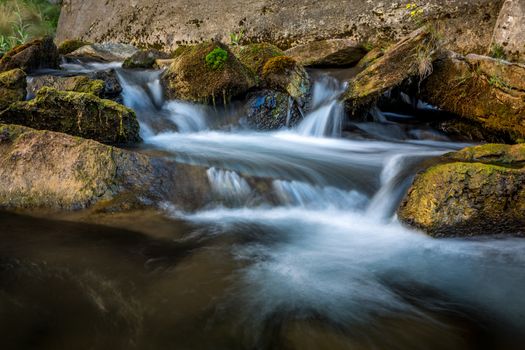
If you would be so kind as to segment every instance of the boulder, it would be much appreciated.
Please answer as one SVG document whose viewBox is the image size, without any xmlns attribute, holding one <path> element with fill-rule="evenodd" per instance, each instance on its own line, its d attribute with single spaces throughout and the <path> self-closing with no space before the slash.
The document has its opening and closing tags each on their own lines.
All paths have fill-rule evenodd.
<svg viewBox="0 0 525 350">
<path fill-rule="evenodd" d="M 506 0 L 504 3 L 499 15 L 494 31 L 492 39 L 492 50 L 497 52 L 498 51 L 508 59 L 520 62 L 525 62 L 525 0 Z"/>
<path fill-rule="evenodd" d="M 14 103 L 7 109 L 0 113 L 0 123 L 25 125 L 36 129 L 57 131 L 76 136 L 93 139 L 106 144 L 132 144 L 140 142 L 139 125 L 133 111 L 113 101 L 102 99 L 88 93 L 58 91 L 48 87 L 43 87 L 38 92 L 34 100 Z"/>
<path fill-rule="evenodd" d="M 285 92 L 303 105 L 306 100 L 311 88 L 308 74 L 302 65 L 301 65 L 292 58 L 287 56 L 279 56 L 269 59 L 266 63 L 263 68 L 261 76 L 265 87 L 279 91 Z"/>
<path fill-rule="evenodd" d="M 356 64 L 366 55 L 367 51 L 362 45 L 355 41 L 350 39 L 330 39 L 314 41 L 303 45 L 296 46 L 286 51 L 286 55 L 292 57 L 299 63 L 304 66 L 323 67 L 349 67 Z"/>
<path fill-rule="evenodd" d="M 25 100 L 26 94 L 26 74 L 20 69 L 14 69 L 6 72 L 0 73 L 0 110 L 3 110 L 11 105 L 12 103 Z"/>
<path fill-rule="evenodd" d="M 386 50 L 383 55 L 377 57 L 369 63 L 367 68 L 362 71 L 349 82 L 347 90 L 342 97 L 345 101 L 348 109 L 355 114 L 368 109 L 383 96 L 392 89 L 406 85 L 416 85 L 420 81 L 425 79 L 432 71 L 432 64 L 439 51 L 439 42 L 435 32 L 422 28 L 412 33 L 395 45 Z"/>
<path fill-rule="evenodd" d="M 105 84 L 103 80 L 93 80 L 86 76 L 77 76 L 67 77 L 48 75 L 42 75 L 40 76 L 32 77 L 28 79 L 28 86 L 27 90 L 30 98 L 34 98 L 40 89 L 45 86 L 53 88 L 60 91 L 72 91 L 77 92 L 90 93 L 101 98 L 104 92 Z"/>
<path fill-rule="evenodd" d="M 58 50 L 51 37 L 46 37 L 42 39 L 36 39 L 28 43 L 15 47 L 2 56 L 0 60 L 0 71 L 6 71 L 18 68 L 24 70 L 27 74 L 44 68 L 59 69 L 59 57 Z"/>
<path fill-rule="evenodd" d="M 108 70 L 104 70 L 91 72 L 86 75 L 93 80 L 102 80 L 104 83 L 104 90 L 102 94 L 102 98 L 114 100 L 118 102 L 121 100 L 122 86 L 121 86 L 115 70 L 113 68 Z"/>
<path fill-rule="evenodd" d="M 226 104 L 233 98 L 246 94 L 248 90 L 256 85 L 256 78 L 252 71 L 242 64 L 226 46 L 220 43 L 211 42 L 185 48 L 175 59 L 171 66 L 162 74 L 162 82 L 165 87 L 168 98 L 173 99 L 178 99 L 195 102 L 213 104 L 219 103 Z"/>
<path fill-rule="evenodd" d="M 105 43 L 97 43 L 83 46 L 76 50 L 68 54 L 68 56 L 75 57 L 79 57 L 96 59 L 104 61 L 123 61 L 132 56 L 139 51 L 137 48 L 131 45 L 119 43 L 111 43 L 107 42 Z"/>
<path fill-rule="evenodd" d="M 20 126 L 0 124 L 0 207 L 12 209 L 31 209 L 42 208 L 50 210 L 77 210 L 90 207 L 101 210 L 121 210 L 141 206 L 152 206 L 163 201 L 169 201 L 184 209 L 189 210 L 197 208 L 204 204 L 210 192 L 205 169 L 182 165 L 160 158 L 156 158 L 104 145 L 97 142 L 50 131 L 40 131 Z"/>
<path fill-rule="evenodd" d="M 267 61 L 272 58 L 285 55 L 284 52 L 277 47 L 271 44 L 267 43 L 257 43 L 244 46 L 233 47 L 235 48 L 231 49 L 240 61 L 242 63 L 249 68 L 256 74 L 260 76 L 262 73 L 263 68 Z"/>
<path fill-rule="evenodd" d="M 170 55 L 161 51 L 153 49 L 148 49 L 150 50 L 145 50 L 139 51 L 134 54 L 130 57 L 125 60 L 122 67 L 126 69 L 132 69 L 136 68 L 145 69 L 150 69 L 154 67 L 156 60 L 161 59 L 169 59 Z"/>
<path fill-rule="evenodd" d="M 436 165 L 418 175 L 398 211 L 399 219 L 406 224 L 420 229 L 435 237 L 466 236 L 500 234 L 525 235 L 525 143 L 513 146 L 488 144 L 465 149 L 459 152 L 447 155 L 443 158 L 444 164 Z"/>
<path fill-rule="evenodd" d="M 251 129 L 264 130 L 275 130 L 296 125 L 302 118 L 302 116 L 296 101 L 287 94 L 279 91 L 269 90 L 262 90 L 252 94 L 249 98 L 246 107 L 246 111 L 244 121 Z"/>
<path fill-rule="evenodd" d="M 520 142 L 525 139 L 525 66 L 484 56 L 470 55 L 464 57 L 453 52 L 449 52 L 435 62 L 432 75 L 421 84 L 421 99 L 444 110 L 455 114 L 461 117 L 478 122 L 491 132 L 515 142 Z"/>
<path fill-rule="evenodd" d="M 71 39 L 73 40 L 66 40 L 61 43 L 58 47 L 58 51 L 60 55 L 66 55 L 71 53 L 79 49 L 84 46 L 93 44 L 91 42 L 75 39 Z"/>
</svg>

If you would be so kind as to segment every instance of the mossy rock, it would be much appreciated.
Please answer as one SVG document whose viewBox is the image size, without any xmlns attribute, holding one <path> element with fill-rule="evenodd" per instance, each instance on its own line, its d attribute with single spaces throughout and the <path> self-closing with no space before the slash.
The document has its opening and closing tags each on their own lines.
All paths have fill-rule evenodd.
<svg viewBox="0 0 525 350">
<path fill-rule="evenodd" d="M 264 86 L 271 89 L 288 93 L 292 97 L 297 100 L 306 100 L 311 88 L 308 74 L 304 68 L 296 61 L 292 58 L 287 56 L 279 56 L 270 59 L 267 61 L 262 70 L 262 78 Z"/>
<path fill-rule="evenodd" d="M 227 104 L 233 98 L 245 95 L 250 89 L 256 85 L 256 78 L 253 72 L 239 61 L 231 52 L 226 45 L 214 42 L 205 43 L 185 48 L 162 76 L 162 82 L 166 89 L 167 96 L 172 99 L 178 99 L 200 103 L 215 104 Z M 211 66 L 206 60 L 213 51 L 218 49 L 222 50 L 227 53 L 223 64 L 218 67 Z"/>
<path fill-rule="evenodd" d="M 234 53 L 241 62 L 242 63 L 249 68 L 256 74 L 260 76 L 262 72 L 264 66 L 267 61 L 272 58 L 281 56 L 285 56 L 284 52 L 274 45 L 267 43 L 257 43 L 244 46 L 239 46 L 232 49 Z"/>
<path fill-rule="evenodd" d="M 26 74 L 20 69 L 14 69 L 6 72 L 0 73 L 0 111 L 8 107 L 13 103 L 19 101 L 23 101 L 26 96 Z"/>
<path fill-rule="evenodd" d="M 438 164 L 418 174 L 398 212 L 398 216 L 402 222 L 420 229 L 435 237 L 466 236 L 500 234 L 525 235 L 525 144 L 513 146 L 490 144 L 465 149 L 459 152 L 446 155 L 443 159 L 444 164 Z"/>
<path fill-rule="evenodd" d="M 58 53 L 62 55 L 66 55 L 71 53 L 86 45 L 90 45 L 93 43 L 77 39 L 73 39 L 71 40 L 66 40 L 61 43 L 58 47 Z"/>
<path fill-rule="evenodd" d="M 287 94 L 283 92 L 271 90 L 261 90 L 250 95 L 247 103 L 245 116 L 243 120 L 251 129 L 264 130 L 275 130 L 296 125 L 302 118 L 296 101 Z"/>
<path fill-rule="evenodd" d="M 496 135 L 502 135 L 513 142 L 518 142 L 525 138 L 525 66 L 478 55 L 471 55 L 464 57 L 452 52 L 448 52 L 435 62 L 432 75 L 421 84 L 421 98 L 445 111 L 455 114 L 463 118 L 480 123 L 487 130 Z"/>
<path fill-rule="evenodd" d="M 97 142 L 56 132 L 36 130 L 21 126 L 0 124 L 0 204 L 0 208 L 15 209 L 76 210 L 87 208 L 117 210 L 150 206 L 161 201 L 169 201 L 186 210 L 193 210 L 200 207 L 209 200 L 210 189 L 205 169 L 183 165 L 161 158 L 157 158 L 101 144 Z"/>
<path fill-rule="evenodd" d="M 350 67 L 356 64 L 366 55 L 367 51 L 362 44 L 350 39 L 328 39 L 326 40 L 318 40 L 296 46 L 286 51 L 286 55 L 292 57 L 298 62 L 304 66 L 319 67 Z"/>
<path fill-rule="evenodd" d="M 59 57 L 58 50 L 51 37 L 46 37 L 42 39 L 36 39 L 28 43 L 16 47 L 7 52 L 0 60 L 0 71 L 6 71 L 18 68 L 23 70 L 27 73 L 46 68 L 57 69 L 59 68 Z"/>
<path fill-rule="evenodd" d="M 154 67 L 156 60 L 161 59 L 169 59 L 170 55 L 155 49 L 145 50 L 139 51 L 130 57 L 125 60 L 122 67 L 126 69 L 150 69 Z"/>
<path fill-rule="evenodd" d="M 14 103 L 7 109 L 0 113 L 0 122 L 5 123 L 29 126 L 36 129 L 57 131 L 80 137 L 93 139 L 106 144 L 133 144 L 141 141 L 139 134 L 139 124 L 133 111 L 113 101 L 102 99 L 88 93 L 58 91 L 48 87 L 43 87 L 38 92 L 34 100 Z"/>
<path fill-rule="evenodd" d="M 105 84 L 104 80 L 92 79 L 86 76 L 82 76 L 64 77 L 48 75 L 41 75 L 43 76 L 32 77 L 29 82 L 29 91 L 34 97 L 40 89 L 45 86 L 53 88 L 60 91 L 69 91 L 89 93 L 101 98 L 105 90 Z"/>
</svg>

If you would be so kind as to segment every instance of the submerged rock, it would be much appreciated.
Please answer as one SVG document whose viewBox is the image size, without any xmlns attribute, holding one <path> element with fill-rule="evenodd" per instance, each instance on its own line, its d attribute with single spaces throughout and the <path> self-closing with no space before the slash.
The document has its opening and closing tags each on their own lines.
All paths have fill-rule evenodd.
<svg viewBox="0 0 525 350">
<path fill-rule="evenodd" d="M 301 120 L 302 116 L 296 101 L 287 94 L 282 92 L 271 90 L 261 90 L 251 95 L 247 103 L 247 109 L 244 121 L 249 127 L 259 130 L 273 130 L 293 126 Z"/>
<path fill-rule="evenodd" d="M 525 1 L 521 0 L 506 0 L 503 5 L 496 24 L 492 41 L 492 49 L 495 54 L 502 55 L 508 59 L 525 63 Z"/>
<path fill-rule="evenodd" d="M 205 170 L 188 166 L 157 158 L 104 145 L 97 142 L 50 131 L 40 131 L 20 126 L 0 124 L 0 207 L 5 208 L 29 209 L 40 208 L 55 210 L 76 210 L 95 206 L 96 209 L 122 210 L 138 206 L 154 205 L 160 201 L 169 201 L 181 208 L 190 210 L 199 207 L 205 202 L 210 190 Z"/>
<path fill-rule="evenodd" d="M 88 93 L 58 91 L 48 87 L 44 87 L 38 91 L 35 100 L 14 103 L 7 109 L 0 113 L 0 123 L 25 125 L 36 129 L 57 131 L 76 136 L 93 139 L 106 144 L 131 144 L 140 142 L 139 125 L 133 111 L 113 101 L 102 99 Z"/>
<path fill-rule="evenodd" d="M 131 45 L 119 43 L 94 43 L 96 44 L 87 45 L 83 46 L 67 55 L 69 56 L 76 57 L 84 57 L 102 60 L 105 61 L 123 61 L 132 56 L 139 51 L 137 48 Z"/>
<path fill-rule="evenodd" d="M 37 39 L 25 44 L 17 46 L 6 53 L 0 60 L 0 71 L 5 71 L 17 68 L 24 70 L 27 74 L 37 70 L 46 68 L 59 69 L 59 57 L 58 50 L 51 37 L 46 37 L 42 39 Z"/>
<path fill-rule="evenodd" d="M 442 160 L 448 163 L 434 166 L 418 175 L 400 207 L 398 214 L 401 221 L 407 224 L 423 230 L 434 237 L 465 236 L 500 234 L 525 235 L 525 144 L 511 146 L 507 145 L 488 144 L 469 148 L 447 155 Z"/>
<path fill-rule="evenodd" d="M 315 41 L 294 47 L 286 51 L 286 55 L 291 57 L 304 66 L 325 67 L 348 67 L 356 64 L 366 55 L 367 51 L 362 45 L 355 41 L 350 39 L 330 39 Z"/>
<path fill-rule="evenodd" d="M 303 104 L 310 92 L 310 88 L 311 88 L 308 74 L 304 68 L 292 58 L 287 56 L 280 56 L 269 59 L 264 66 L 262 72 L 262 77 L 264 86 L 272 89 L 285 92 L 290 96 Z"/>
<path fill-rule="evenodd" d="M 369 63 L 367 67 L 349 82 L 348 88 L 343 97 L 349 110 L 355 113 L 364 110 L 368 111 L 369 107 L 380 99 L 386 93 L 397 87 L 404 85 L 411 85 L 425 79 L 432 71 L 432 64 L 438 52 L 439 44 L 436 34 L 422 27 L 408 36 L 395 45 L 385 51 L 383 55 L 376 56 Z"/>
<path fill-rule="evenodd" d="M 71 53 L 79 49 L 84 46 L 93 44 L 90 42 L 85 41 L 81 40 L 74 39 L 70 40 L 66 40 L 61 43 L 58 47 L 58 53 L 62 55 L 66 55 Z"/>
<path fill-rule="evenodd" d="M 0 73 L 0 111 L 8 107 L 13 103 L 19 101 L 23 101 L 26 96 L 26 74 L 20 69 L 14 69 L 6 72 Z"/>
<path fill-rule="evenodd" d="M 150 50 L 145 50 L 139 51 L 134 54 L 130 57 L 125 60 L 122 67 L 126 69 L 134 69 L 138 68 L 143 69 L 149 69 L 154 67 L 156 60 L 161 59 L 169 59 L 170 55 L 161 51 L 153 49 L 148 49 Z"/>
<path fill-rule="evenodd" d="M 249 68 L 256 74 L 260 76 L 262 74 L 263 68 L 267 61 L 272 58 L 285 55 L 283 51 L 277 47 L 271 44 L 267 43 L 257 43 L 244 46 L 236 47 L 233 50 L 234 53 L 241 62 L 242 63 Z"/>
<path fill-rule="evenodd" d="M 99 97 L 102 97 L 104 91 L 105 85 L 104 81 L 100 80 L 93 80 L 86 76 L 81 76 L 65 77 L 49 75 L 43 75 L 41 76 L 31 77 L 28 82 L 28 91 L 32 99 L 42 87 L 50 87 L 60 91 L 69 91 L 89 93 Z"/>
<path fill-rule="evenodd" d="M 241 63 L 229 49 L 221 43 L 209 42 L 190 47 L 185 47 L 168 69 L 162 76 L 162 82 L 166 89 L 167 96 L 172 99 L 178 99 L 195 102 L 213 104 L 227 104 L 233 98 L 246 94 L 248 90 L 256 85 L 256 78 L 253 72 Z"/>
<path fill-rule="evenodd" d="M 488 130 L 496 134 L 500 134 L 516 142 L 520 142 L 525 139 L 525 66 L 483 56 L 471 55 L 464 57 L 449 51 L 448 53 L 435 62 L 433 73 L 421 86 L 421 98 L 426 101 L 444 110 L 480 123 Z"/>
</svg>

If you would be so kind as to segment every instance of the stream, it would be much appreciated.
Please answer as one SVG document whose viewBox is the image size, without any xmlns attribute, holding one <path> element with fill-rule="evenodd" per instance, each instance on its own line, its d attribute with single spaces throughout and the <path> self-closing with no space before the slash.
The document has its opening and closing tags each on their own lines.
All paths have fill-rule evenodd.
<svg viewBox="0 0 525 350">
<path fill-rule="evenodd" d="M 206 168 L 214 200 L 195 212 L 185 212 L 169 202 L 157 203 L 158 211 L 119 215 L 97 224 L 0 212 L 2 244 L 0 248 L 0 328 L 5 348 L 33 349 L 103 349 L 520 349 L 525 338 L 525 243 L 524 239 L 491 236 L 465 239 L 435 239 L 400 225 L 394 213 L 420 166 L 438 156 L 467 146 L 423 126 L 396 123 L 407 116 L 375 110 L 374 122 L 353 122 L 351 132 L 344 131 L 344 106 L 337 100 L 345 87 L 332 72 L 315 71 L 311 108 L 299 125 L 281 130 L 262 132 L 245 128 L 243 104 L 220 107 L 201 106 L 178 101 L 164 101 L 159 71 L 128 71 L 117 68 L 124 104 L 137 111 L 144 143 L 141 151 L 158 152 L 177 161 Z M 256 193 L 255 188 L 261 180 L 273 195 L 269 199 Z M 64 68 L 74 71 L 108 68 L 71 64 Z"/>
</svg>

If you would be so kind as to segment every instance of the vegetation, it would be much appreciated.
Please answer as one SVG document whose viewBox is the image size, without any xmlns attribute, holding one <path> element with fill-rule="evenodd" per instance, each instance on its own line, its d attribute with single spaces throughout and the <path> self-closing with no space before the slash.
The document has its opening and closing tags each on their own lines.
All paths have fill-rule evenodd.
<svg viewBox="0 0 525 350">
<path fill-rule="evenodd" d="M 244 36 L 244 30 L 239 31 L 241 32 L 234 33 L 230 33 L 230 42 L 232 46 L 239 46 Z"/>
<path fill-rule="evenodd" d="M 506 60 L 507 58 L 503 46 L 496 44 L 494 44 L 491 48 L 490 52 L 490 56 L 497 59 L 501 59 Z"/>
<path fill-rule="evenodd" d="M 214 70 L 218 70 L 222 68 L 223 68 L 224 65 L 228 58 L 228 52 L 225 50 L 219 47 L 217 47 L 206 56 L 205 59 L 206 63 L 208 67 Z"/>
<path fill-rule="evenodd" d="M 25 43 L 31 39 L 54 34 L 57 26 L 60 12 L 60 5 L 53 4 L 46 0 L 0 0 L 0 54 L 3 54 L 15 46 Z"/>
</svg>

